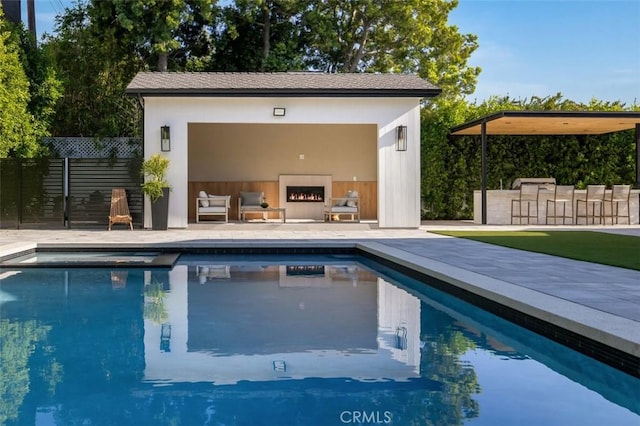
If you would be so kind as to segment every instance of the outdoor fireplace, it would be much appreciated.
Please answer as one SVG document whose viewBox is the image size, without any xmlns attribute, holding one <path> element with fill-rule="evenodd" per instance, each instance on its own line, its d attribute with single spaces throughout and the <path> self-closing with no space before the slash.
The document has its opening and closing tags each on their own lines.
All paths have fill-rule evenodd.
<svg viewBox="0 0 640 426">
<path fill-rule="evenodd" d="M 286 186 L 286 202 L 324 202 L 324 186 Z"/>
</svg>

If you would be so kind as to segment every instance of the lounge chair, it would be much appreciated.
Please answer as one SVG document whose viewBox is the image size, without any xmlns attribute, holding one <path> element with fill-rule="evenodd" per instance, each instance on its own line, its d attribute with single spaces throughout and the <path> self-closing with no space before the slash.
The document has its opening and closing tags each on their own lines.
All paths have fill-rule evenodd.
<svg viewBox="0 0 640 426">
<path fill-rule="evenodd" d="M 328 198 L 324 208 L 324 217 L 325 221 L 337 221 L 341 220 L 341 216 L 345 215 L 349 216 L 351 221 L 358 222 L 360 221 L 360 205 L 357 191 L 348 191 L 345 197 L 334 197 Z"/>
<path fill-rule="evenodd" d="M 133 221 L 129 210 L 125 188 L 116 188 L 112 190 L 108 230 L 110 231 L 113 224 L 120 223 L 129 224 L 131 230 L 133 230 Z"/>
</svg>

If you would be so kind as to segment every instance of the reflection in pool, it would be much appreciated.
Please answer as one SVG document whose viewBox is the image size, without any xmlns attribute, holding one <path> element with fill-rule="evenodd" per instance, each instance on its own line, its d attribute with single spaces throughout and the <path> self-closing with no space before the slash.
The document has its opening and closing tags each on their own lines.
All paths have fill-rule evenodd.
<svg viewBox="0 0 640 426">
<path fill-rule="evenodd" d="M 41 269 L 0 271 L 0 424 L 240 425 L 421 424 L 445 425 L 468 424 L 638 424 L 640 410 L 639 381 L 372 262 L 358 257 L 183 256 L 173 270 Z"/>
</svg>

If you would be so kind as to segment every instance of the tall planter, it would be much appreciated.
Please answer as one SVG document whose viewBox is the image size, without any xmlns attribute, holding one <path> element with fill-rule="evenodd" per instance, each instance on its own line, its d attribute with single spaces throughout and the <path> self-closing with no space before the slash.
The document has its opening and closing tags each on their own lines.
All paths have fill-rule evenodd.
<svg viewBox="0 0 640 426">
<path fill-rule="evenodd" d="M 149 198 L 151 202 L 152 226 L 152 230 L 167 230 L 168 226 L 169 192 L 170 186 L 166 179 L 166 176 L 169 165 L 169 160 L 165 157 L 159 154 L 155 154 L 142 163 L 142 174 L 146 177 L 145 181 L 142 185 L 142 190 Z"/>
<path fill-rule="evenodd" d="M 163 195 L 154 201 L 151 202 L 152 224 L 152 230 L 168 230 L 168 221 L 169 199 L 169 188 L 162 188 Z"/>
</svg>

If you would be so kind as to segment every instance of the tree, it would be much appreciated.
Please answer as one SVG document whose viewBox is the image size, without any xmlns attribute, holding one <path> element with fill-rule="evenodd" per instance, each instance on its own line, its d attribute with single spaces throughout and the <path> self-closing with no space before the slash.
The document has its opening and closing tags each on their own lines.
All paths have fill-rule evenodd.
<svg viewBox="0 0 640 426">
<path fill-rule="evenodd" d="M 301 70 L 304 66 L 303 58 L 305 37 L 300 24 L 301 14 L 306 8 L 307 1 L 299 0 L 239 0 L 223 8 L 221 25 L 218 34 L 215 54 L 209 69 L 221 71 L 278 71 Z"/>
<path fill-rule="evenodd" d="M 448 13 L 457 6 L 457 0 L 435 0 L 431 1 L 417 0 L 322 0 L 309 2 L 311 7 L 304 13 L 303 22 L 309 41 L 306 47 L 306 61 L 311 68 L 331 72 L 413 72 L 443 88 L 443 96 L 454 97 L 459 94 L 469 94 L 473 92 L 480 69 L 467 66 L 467 60 L 477 47 L 477 36 L 469 34 L 459 34 L 457 27 L 447 25 Z"/>
<path fill-rule="evenodd" d="M 34 117 L 29 111 L 29 83 L 20 59 L 20 48 L 11 35 L 13 25 L 5 20 L 0 9 L 0 158 L 13 157 L 32 157 L 37 155 L 40 150 L 38 139 L 41 134 L 37 131 Z"/>
<path fill-rule="evenodd" d="M 63 83 L 64 95 L 58 106 L 54 123 L 51 129 L 52 134 L 56 136 L 92 136 L 103 137 L 136 136 L 141 134 L 141 107 L 136 100 L 125 96 L 125 88 L 137 72 L 145 67 L 136 52 L 134 45 L 115 28 L 103 30 L 92 25 L 88 5 L 80 3 L 71 9 L 67 9 L 65 14 L 57 19 L 56 31 L 58 35 L 47 40 L 46 48 L 51 52 Z"/>
<path fill-rule="evenodd" d="M 216 0 L 114 0 L 108 1 L 93 0 L 88 10 L 91 18 L 91 25 L 99 31 L 109 31 L 118 38 L 135 46 L 139 54 L 145 59 L 155 58 L 156 62 L 154 68 L 158 71 L 168 71 L 169 59 L 170 55 L 181 48 L 180 32 L 196 20 L 201 22 L 212 21 Z"/>
<path fill-rule="evenodd" d="M 41 47 L 36 42 L 32 33 L 23 28 L 18 28 L 16 32 L 18 35 L 21 48 L 21 57 L 25 73 L 29 81 L 29 97 L 28 110 L 33 114 L 38 134 L 42 136 L 48 136 L 50 125 L 54 117 L 56 104 L 62 95 L 62 83 L 59 79 L 55 69 L 52 56 L 46 45 Z"/>
</svg>

